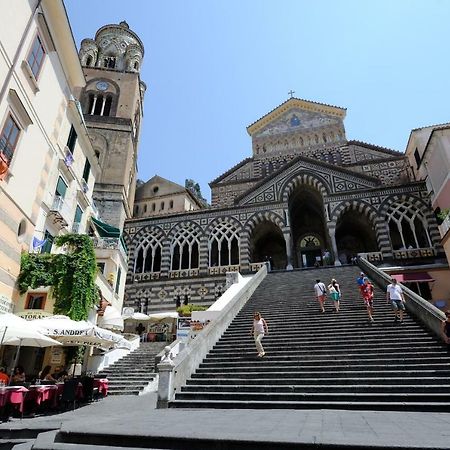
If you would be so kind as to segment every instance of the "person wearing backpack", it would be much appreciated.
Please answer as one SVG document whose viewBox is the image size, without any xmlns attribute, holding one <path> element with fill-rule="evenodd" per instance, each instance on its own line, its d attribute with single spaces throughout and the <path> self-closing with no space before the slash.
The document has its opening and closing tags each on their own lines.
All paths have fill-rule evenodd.
<svg viewBox="0 0 450 450">
<path fill-rule="evenodd" d="M 322 314 L 323 313 L 325 312 L 324 303 L 325 305 L 326 293 L 326 287 L 324 283 L 319 280 L 321 279 L 317 279 L 314 288 L 317 300 L 318 300 L 321 310 Z"/>
</svg>

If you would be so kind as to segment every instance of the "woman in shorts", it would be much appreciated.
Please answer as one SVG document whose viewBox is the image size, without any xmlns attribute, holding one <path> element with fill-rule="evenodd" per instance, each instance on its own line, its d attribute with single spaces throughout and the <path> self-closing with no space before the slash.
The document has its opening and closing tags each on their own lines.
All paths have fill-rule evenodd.
<svg viewBox="0 0 450 450">
<path fill-rule="evenodd" d="M 328 284 L 328 288 L 330 295 L 330 296 L 333 301 L 334 307 L 335 305 L 336 312 L 339 312 L 341 294 L 339 285 L 336 280 L 337 279 L 332 279 L 329 285 Z"/>
</svg>

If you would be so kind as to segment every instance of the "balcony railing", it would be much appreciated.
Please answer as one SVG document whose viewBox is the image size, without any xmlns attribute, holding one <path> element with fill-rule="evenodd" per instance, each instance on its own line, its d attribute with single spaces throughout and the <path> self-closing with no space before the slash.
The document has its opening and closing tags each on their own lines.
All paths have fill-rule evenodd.
<svg viewBox="0 0 450 450">
<path fill-rule="evenodd" d="M 143 273 L 137 273 L 133 275 L 134 281 L 137 282 L 143 282 L 147 281 L 156 280 L 160 278 L 160 272 L 147 272 Z"/>
<path fill-rule="evenodd" d="M 199 275 L 199 269 L 195 268 L 197 269 L 191 269 L 173 270 L 169 272 L 169 278 L 184 278 L 195 277 Z"/>
<path fill-rule="evenodd" d="M 127 254 L 125 249 L 120 238 L 102 237 L 92 237 L 94 248 L 100 249 L 113 250 L 119 250 L 124 258 L 127 261 Z"/>
<path fill-rule="evenodd" d="M 71 213 L 70 209 L 61 196 L 56 195 L 53 199 L 51 207 L 49 213 L 53 218 L 53 222 L 61 227 L 67 227 L 68 225 L 70 214 Z"/>
<path fill-rule="evenodd" d="M 258 272 L 262 266 L 266 265 L 266 262 L 258 262 L 256 263 L 250 263 L 250 271 L 253 272 Z"/>
<path fill-rule="evenodd" d="M 226 266 L 222 266 L 210 267 L 209 270 L 209 274 L 212 275 L 222 275 L 227 273 L 225 272 L 239 272 L 240 268 L 240 265 L 230 265 Z"/>
<path fill-rule="evenodd" d="M 370 262 L 380 262 L 383 260 L 383 256 L 381 252 L 365 252 L 363 253 L 358 253 L 358 256 L 363 258 Z"/>
<path fill-rule="evenodd" d="M 431 248 L 420 248 L 412 249 L 394 250 L 393 255 L 394 259 L 417 259 L 421 258 L 432 257 L 436 255 L 436 249 L 429 247 Z"/>
</svg>

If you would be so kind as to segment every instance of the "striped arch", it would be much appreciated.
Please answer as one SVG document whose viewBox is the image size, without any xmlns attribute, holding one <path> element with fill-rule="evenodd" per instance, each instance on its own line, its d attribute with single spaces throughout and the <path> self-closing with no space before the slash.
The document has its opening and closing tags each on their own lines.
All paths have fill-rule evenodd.
<svg viewBox="0 0 450 450">
<path fill-rule="evenodd" d="M 145 234 L 142 234 L 140 239 L 134 249 L 133 256 L 133 273 L 156 272 L 160 272 L 161 268 L 161 260 L 162 250 L 165 238 L 165 234 L 160 227 L 157 227 L 152 226 L 145 229 Z"/>
<path fill-rule="evenodd" d="M 282 232 L 286 225 L 284 220 L 277 214 L 272 211 L 260 211 L 262 212 L 257 212 L 250 217 L 245 224 L 245 227 L 248 231 L 250 236 L 256 226 L 261 223 L 266 221 L 271 222 L 278 226 Z"/>
<path fill-rule="evenodd" d="M 236 218 L 229 216 L 221 216 L 216 218 L 209 224 L 208 225 L 205 230 L 205 234 L 209 237 L 214 229 L 215 228 L 216 228 L 218 224 L 222 223 L 226 223 L 231 225 L 235 227 L 237 232 L 240 233 L 242 232 L 244 227 L 243 226 Z"/>
<path fill-rule="evenodd" d="M 425 221 L 427 237 L 430 241 L 431 246 L 436 248 L 440 247 L 440 235 L 435 216 L 427 204 L 424 200 L 416 196 L 408 194 L 404 194 L 400 195 L 394 195 L 387 198 L 382 204 L 380 208 L 380 212 L 383 220 L 386 224 L 386 229 L 391 247 L 392 249 L 392 243 L 388 226 L 390 219 L 393 219 L 395 214 L 394 211 L 405 210 L 405 207 L 410 213 L 410 217 L 417 217 L 420 221 L 423 217 Z"/>
<path fill-rule="evenodd" d="M 348 211 L 356 211 L 366 218 L 372 226 L 374 230 L 378 248 L 381 252 L 385 253 L 390 251 L 390 245 L 388 237 L 385 232 L 385 226 L 384 221 L 375 208 L 367 202 L 358 200 L 347 200 L 349 201 L 342 202 L 333 212 L 331 216 L 328 228 L 332 231 L 336 229 L 339 219 Z"/>
<path fill-rule="evenodd" d="M 327 182 L 316 174 L 312 174 L 308 172 L 304 172 L 298 174 L 289 180 L 281 189 L 281 197 L 283 202 L 288 202 L 290 196 L 294 190 L 298 187 L 302 185 L 307 185 L 312 187 L 318 191 L 322 196 L 322 197 L 326 197 L 331 190 Z"/>
<path fill-rule="evenodd" d="M 253 214 L 246 222 L 245 227 L 247 232 L 243 240 L 241 252 L 242 260 L 248 263 L 253 262 L 262 262 L 267 255 L 274 258 L 270 261 L 278 269 L 286 267 L 287 263 L 286 247 L 284 233 L 287 227 L 285 221 L 279 215 L 272 211 L 260 211 Z M 275 237 L 271 234 L 272 238 L 270 240 L 271 244 L 271 248 L 256 246 L 257 239 L 255 237 L 255 231 L 260 224 L 268 223 L 272 224 L 279 229 L 280 235 Z M 259 257 L 259 261 L 254 259 Z M 271 229 L 270 233 L 274 233 Z"/>
</svg>

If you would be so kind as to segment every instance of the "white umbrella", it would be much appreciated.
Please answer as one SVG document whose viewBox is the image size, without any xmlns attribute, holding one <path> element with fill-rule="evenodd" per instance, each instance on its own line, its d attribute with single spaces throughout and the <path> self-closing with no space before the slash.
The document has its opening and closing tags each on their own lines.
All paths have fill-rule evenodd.
<svg viewBox="0 0 450 450">
<path fill-rule="evenodd" d="M 60 343 L 46 336 L 39 330 L 34 327 L 30 327 L 30 322 L 15 315 L 10 313 L 6 313 L 4 314 L 0 314 L 0 345 L 30 346 L 35 347 L 44 347 L 60 345 Z"/>
<path fill-rule="evenodd" d="M 16 367 L 19 357 L 21 346 L 41 347 L 56 346 L 61 345 L 60 343 L 46 336 L 30 325 L 29 321 L 28 321 L 10 313 L 0 314 L 0 345 L 13 345 L 18 347 L 11 370 L 11 381 L 14 368 Z"/>
<path fill-rule="evenodd" d="M 144 321 L 146 321 L 150 320 L 150 317 L 147 315 L 139 312 L 136 312 L 130 315 L 124 315 L 122 316 L 124 320 Z"/>
<path fill-rule="evenodd" d="M 121 341 L 126 341 L 122 336 L 105 329 L 98 327 L 90 322 L 86 321 L 75 321 L 64 315 L 55 315 L 31 321 L 35 326 L 42 330 L 44 334 L 51 336 L 59 341 L 68 345 L 88 345 L 103 348 L 121 347 L 122 348 L 126 347 L 126 343 Z"/>
<path fill-rule="evenodd" d="M 150 320 L 154 320 L 171 319 L 175 319 L 179 317 L 179 316 L 178 312 L 174 311 L 169 311 L 165 312 L 155 313 L 149 314 L 149 316 Z"/>
<path fill-rule="evenodd" d="M 98 324 L 100 327 L 111 330 L 123 331 L 124 327 L 124 320 L 117 309 L 112 306 L 107 306 L 104 311 L 102 316 L 99 317 Z"/>
</svg>

